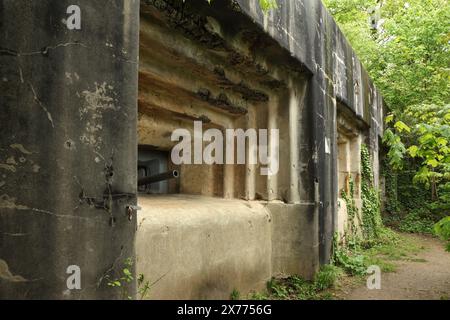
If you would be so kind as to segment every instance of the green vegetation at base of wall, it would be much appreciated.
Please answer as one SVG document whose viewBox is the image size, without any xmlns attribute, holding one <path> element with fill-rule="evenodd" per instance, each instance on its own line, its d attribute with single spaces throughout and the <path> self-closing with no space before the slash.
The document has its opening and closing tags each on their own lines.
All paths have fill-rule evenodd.
<svg viewBox="0 0 450 320">
<path fill-rule="evenodd" d="M 334 253 L 333 264 L 323 266 L 312 281 L 307 281 L 297 276 L 289 276 L 273 279 L 267 283 L 267 291 L 252 293 L 246 296 L 241 296 L 238 291 L 234 290 L 230 296 L 234 300 L 244 299 L 259 300 L 326 300 L 339 299 L 341 286 L 348 286 L 348 282 L 356 284 L 363 283 L 366 279 L 368 267 L 374 265 L 379 266 L 382 272 L 395 272 L 399 261 L 427 262 L 425 260 L 417 258 L 417 255 L 423 248 L 419 242 L 414 238 L 399 234 L 389 229 L 385 228 L 379 237 L 376 243 L 373 241 L 370 248 L 364 247 L 361 242 L 359 243 L 354 242 L 347 246 L 340 246 Z"/>
<path fill-rule="evenodd" d="M 297 276 L 292 276 L 281 278 L 274 278 L 267 283 L 267 291 L 263 293 L 252 293 L 246 298 L 253 300 L 328 300 L 333 299 L 332 294 L 326 290 L 334 288 L 338 280 L 343 272 L 341 268 L 331 265 L 324 265 L 316 275 L 313 281 L 307 281 Z M 237 292 L 233 291 L 234 298 Z"/>
</svg>

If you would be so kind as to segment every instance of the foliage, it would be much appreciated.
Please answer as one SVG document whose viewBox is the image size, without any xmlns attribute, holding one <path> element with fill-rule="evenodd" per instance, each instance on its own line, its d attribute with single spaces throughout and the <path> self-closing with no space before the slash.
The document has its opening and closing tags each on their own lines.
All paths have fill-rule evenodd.
<svg viewBox="0 0 450 320">
<path fill-rule="evenodd" d="M 349 238 L 351 238 L 355 236 L 357 232 L 357 229 L 355 223 L 355 218 L 360 216 L 358 214 L 358 209 L 355 202 L 354 197 L 354 181 L 350 178 L 349 185 L 349 191 L 348 195 L 343 189 L 341 194 L 341 198 L 345 201 L 348 218 L 348 224 L 346 232 L 347 233 Z"/>
<path fill-rule="evenodd" d="M 409 212 L 400 223 L 400 230 L 409 232 L 432 233 L 433 223 L 443 216 L 449 215 L 450 207 L 450 104 L 443 107 L 434 105 L 408 107 L 402 118 L 409 124 L 399 120 L 392 129 L 386 129 L 385 140 L 391 148 L 390 153 L 394 150 L 402 150 L 389 155 L 391 166 L 396 169 L 403 169 L 405 161 L 409 168 L 417 168 L 414 172 L 412 181 L 416 184 L 430 191 L 428 199 L 422 199 L 420 190 L 415 189 L 409 203 L 415 203 L 415 207 L 407 204 Z M 392 115 L 387 118 L 386 122 L 392 121 L 396 118 Z M 409 194 L 402 192 L 402 196 L 411 198 Z M 399 121 L 403 124 L 398 125 Z M 404 161 L 405 156 L 408 160 Z"/>
<path fill-rule="evenodd" d="M 276 0 L 259 0 L 260 5 L 263 12 L 267 12 L 268 10 L 277 8 L 277 4 Z"/>
<path fill-rule="evenodd" d="M 388 222 L 385 220 L 394 216 L 396 217 L 400 214 L 401 210 L 401 203 L 398 194 L 399 179 L 398 174 L 392 171 L 387 160 L 388 159 L 383 159 L 381 164 L 380 173 L 384 178 L 385 183 L 384 206 L 384 212 L 391 214 L 388 216 L 384 216 L 384 222 Z"/>
<path fill-rule="evenodd" d="M 334 236 L 334 249 L 331 264 L 322 266 L 321 270 L 317 273 L 313 281 L 307 281 L 297 276 L 293 276 L 282 278 L 275 278 L 268 282 L 267 287 L 267 292 L 264 293 L 258 292 L 250 294 L 248 298 L 254 300 L 318 300 L 333 299 L 333 289 L 338 289 L 345 272 L 356 279 L 363 279 L 366 274 L 368 266 L 375 265 L 379 266 L 383 272 L 394 272 L 396 269 L 395 261 L 405 261 L 426 262 L 423 260 L 415 258 L 416 254 L 424 248 L 413 238 L 398 234 L 390 229 L 384 228 L 379 232 L 377 240 L 369 242 L 365 242 L 354 240 L 349 243 L 345 246 L 338 246 L 338 235 Z"/>
<path fill-rule="evenodd" d="M 414 233 L 431 234 L 433 230 L 434 222 L 433 220 L 429 218 L 429 213 L 426 209 L 425 211 L 418 209 L 416 209 L 409 212 L 400 222 L 399 227 L 398 225 L 400 231 L 405 232 Z"/>
<path fill-rule="evenodd" d="M 381 230 L 383 228 L 381 216 L 380 205 L 379 192 L 375 189 L 373 179 L 373 173 L 367 146 L 362 145 L 361 150 L 361 160 L 362 172 L 361 187 L 362 209 L 362 226 L 364 239 L 370 240 L 378 237 Z"/>
<path fill-rule="evenodd" d="M 230 295 L 230 300 L 239 300 L 240 298 L 240 293 L 237 289 L 233 289 L 232 293 Z"/>
<path fill-rule="evenodd" d="M 141 300 L 145 299 L 147 296 L 151 288 L 151 285 L 149 281 L 144 278 L 146 277 L 142 274 L 139 274 L 137 279 L 138 289 L 138 295 L 140 299 Z"/>
<path fill-rule="evenodd" d="M 368 23 L 370 16 L 369 9 L 376 6 L 378 0 L 324 0 L 326 5 L 370 74 L 377 86 L 382 92 L 387 104 L 394 110 L 402 111 L 405 107 L 422 104 L 442 104 L 449 101 L 450 89 L 448 85 L 450 58 L 448 54 L 450 35 L 449 29 L 450 17 L 450 6 L 448 0 L 403 0 L 381 1 L 382 5 L 380 13 L 382 25 L 375 30 Z"/>
<path fill-rule="evenodd" d="M 275 278 L 270 280 L 267 284 L 267 293 L 254 293 L 249 296 L 250 299 L 255 300 L 276 300 L 280 299 L 285 300 L 327 300 L 332 298 L 330 294 L 326 290 L 334 287 L 337 281 L 342 274 L 342 270 L 336 266 L 330 265 L 324 265 L 316 275 L 313 281 L 308 281 L 298 276 L 292 276 L 284 278 Z"/>
<path fill-rule="evenodd" d="M 134 278 L 131 271 L 133 263 L 131 258 L 127 258 L 124 263 L 124 268 L 122 269 L 122 273 L 118 278 L 114 279 L 108 281 L 107 285 L 114 288 L 119 288 L 121 291 L 122 299 L 132 299 L 132 297 L 128 295 L 127 283 L 128 284 L 130 284 L 134 279 Z"/>
<path fill-rule="evenodd" d="M 447 245 L 447 251 L 449 251 L 450 253 L 450 216 L 444 218 L 440 221 L 434 226 L 434 232 L 444 240 L 448 242 Z"/>
<path fill-rule="evenodd" d="M 384 140 L 390 148 L 388 155 L 390 159 L 390 164 L 397 169 L 402 169 L 405 156 L 417 160 L 418 169 L 413 178 L 413 182 L 422 184 L 432 191 L 431 195 L 433 200 L 437 200 L 438 196 L 438 185 L 442 183 L 446 184 L 450 182 L 450 104 L 444 106 L 432 105 L 428 105 L 412 106 L 407 108 L 402 117 L 408 124 L 400 120 L 395 123 L 393 127 L 386 130 Z M 395 119 L 394 114 L 390 114 L 386 119 L 387 125 Z"/>
<path fill-rule="evenodd" d="M 444 206 L 450 204 L 448 200 L 433 202 L 430 199 L 429 191 L 423 186 L 411 184 L 415 171 L 410 170 L 398 172 L 393 172 L 383 165 L 383 173 L 385 180 L 385 208 L 386 213 L 383 217 L 384 223 L 403 232 L 428 234 L 432 233 L 433 226 L 435 222 L 440 220 L 450 210 Z M 446 186 L 441 186 L 439 194 L 441 198 L 450 193 L 442 188 Z"/>
<path fill-rule="evenodd" d="M 133 282 L 135 278 L 132 271 L 133 269 L 133 261 L 131 258 L 127 258 L 124 262 L 124 265 L 121 274 L 116 278 L 109 280 L 107 284 L 109 287 L 116 288 L 120 289 L 121 293 L 122 299 L 126 299 L 131 300 L 132 298 L 128 293 L 128 286 Z M 137 293 L 140 299 L 145 299 L 151 287 L 149 281 L 146 281 L 143 274 L 139 274 L 137 278 L 138 289 Z M 107 276 L 108 280 L 111 276 Z"/>
<path fill-rule="evenodd" d="M 376 239 L 369 241 L 354 241 L 349 245 L 339 245 L 336 234 L 333 249 L 332 263 L 342 268 L 348 274 L 352 276 L 364 276 L 368 267 L 372 265 L 376 265 L 380 267 L 383 272 L 394 272 L 396 269 L 395 261 L 403 260 L 420 262 L 412 256 L 421 250 L 420 246 L 413 240 L 405 236 L 399 234 L 387 228 L 382 228 Z"/>
<path fill-rule="evenodd" d="M 333 287 L 341 274 L 341 269 L 335 266 L 331 265 L 324 265 L 318 273 L 316 274 L 314 283 L 317 290 L 325 290 Z"/>
<path fill-rule="evenodd" d="M 348 248 L 344 247 L 338 247 L 334 249 L 333 258 L 332 260 L 334 264 L 344 269 L 345 272 L 351 275 L 365 275 L 367 267 L 364 261 L 364 256 L 355 252 Z"/>
</svg>

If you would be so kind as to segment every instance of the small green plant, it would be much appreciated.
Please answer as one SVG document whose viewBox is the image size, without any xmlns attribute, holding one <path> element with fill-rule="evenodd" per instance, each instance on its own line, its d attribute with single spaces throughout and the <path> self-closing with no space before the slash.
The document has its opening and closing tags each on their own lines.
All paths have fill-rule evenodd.
<svg viewBox="0 0 450 320">
<path fill-rule="evenodd" d="M 259 0 L 260 5 L 263 12 L 266 12 L 272 9 L 276 9 L 277 7 L 277 1 L 275 0 Z"/>
<path fill-rule="evenodd" d="M 315 285 L 317 290 L 325 290 L 334 287 L 335 284 L 342 272 L 343 271 L 339 268 L 333 265 L 324 265 L 318 273 L 316 274 L 315 279 Z"/>
<path fill-rule="evenodd" d="M 133 262 L 131 258 L 127 258 L 124 263 L 124 267 L 121 274 L 118 278 L 108 281 L 107 285 L 114 288 L 119 288 L 121 291 L 122 299 L 132 299 L 132 298 L 128 293 L 128 284 L 130 284 L 134 279 L 134 278 L 131 271 L 133 264 Z"/>
<path fill-rule="evenodd" d="M 107 283 L 108 286 L 114 288 L 120 288 L 121 292 L 122 299 L 126 299 L 131 300 L 132 298 L 128 293 L 128 286 L 133 282 L 135 278 L 132 271 L 133 269 L 133 261 L 131 258 L 127 258 L 124 262 L 123 268 L 119 277 L 114 279 L 110 279 Z M 138 297 L 142 300 L 146 297 L 150 290 L 151 286 L 149 281 L 145 280 L 145 276 L 143 274 L 139 274 L 137 278 L 138 289 L 137 293 Z M 108 280 L 111 277 L 107 276 Z"/>
<path fill-rule="evenodd" d="M 335 265 L 340 267 L 346 272 L 351 275 L 365 275 L 367 267 L 364 261 L 364 256 L 360 254 L 356 251 L 352 251 L 345 248 L 340 248 L 335 250 L 334 254 L 333 261 Z"/>
<path fill-rule="evenodd" d="M 233 289 L 232 293 L 230 295 L 230 300 L 239 300 L 240 298 L 240 293 L 237 289 Z"/>
<path fill-rule="evenodd" d="M 138 289 L 138 293 L 140 300 L 142 300 L 146 298 L 151 288 L 150 282 L 147 280 L 146 280 L 144 275 L 140 273 L 137 279 Z"/>
<path fill-rule="evenodd" d="M 271 279 L 267 284 L 267 289 L 271 296 L 277 299 L 287 299 L 289 295 L 289 292 L 287 287 L 286 287 L 284 283 L 279 280 L 275 279 Z"/>
</svg>

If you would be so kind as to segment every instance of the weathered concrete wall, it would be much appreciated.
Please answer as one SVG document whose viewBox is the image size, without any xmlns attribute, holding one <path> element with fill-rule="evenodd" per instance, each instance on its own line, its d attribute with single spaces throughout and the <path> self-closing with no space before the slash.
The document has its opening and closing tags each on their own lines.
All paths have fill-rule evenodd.
<svg viewBox="0 0 450 320">
<path fill-rule="evenodd" d="M 136 167 L 129 164 L 137 162 L 136 121 L 139 0 L 91 1 L 87 0 L 71 1 L 59 0 L 49 1 L 4 0 L 0 2 L 0 253 L 0 298 L 33 299 L 52 299 L 121 298 L 120 292 L 107 287 L 105 275 L 114 276 L 114 271 L 121 270 L 124 259 L 134 256 L 134 234 L 136 227 L 136 218 L 129 222 L 125 207 L 136 202 Z M 81 30 L 68 30 L 64 22 L 67 17 L 66 10 L 72 3 L 81 7 Z M 70 276 L 65 272 L 71 264 L 81 268 L 81 290 L 67 290 L 66 279 Z"/>
<path fill-rule="evenodd" d="M 270 212 L 272 220 L 272 276 L 285 275 L 299 275 L 307 279 L 312 279 L 319 267 L 318 254 L 319 247 L 318 216 L 314 214 L 314 204 L 292 204 L 288 205 L 278 202 L 273 202 L 266 204 L 266 209 Z"/>
</svg>

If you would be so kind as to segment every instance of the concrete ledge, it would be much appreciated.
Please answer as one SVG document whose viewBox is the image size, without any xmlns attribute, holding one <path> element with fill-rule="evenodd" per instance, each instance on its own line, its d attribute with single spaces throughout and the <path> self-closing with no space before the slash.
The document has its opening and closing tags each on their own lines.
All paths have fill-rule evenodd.
<svg viewBox="0 0 450 320">
<path fill-rule="evenodd" d="M 227 200 L 194 196 L 177 195 L 160 197 L 153 196 L 139 198 L 139 204 L 143 209 L 139 214 L 138 229 L 136 241 L 137 261 L 137 274 L 143 273 L 150 282 L 160 279 L 151 290 L 149 299 L 228 299 L 234 288 L 245 294 L 253 289 L 262 290 L 272 274 L 271 265 L 272 260 L 271 221 L 270 214 L 261 203 L 236 200 Z"/>
</svg>

